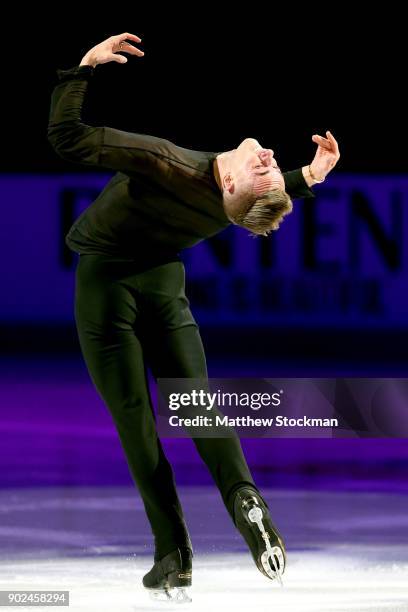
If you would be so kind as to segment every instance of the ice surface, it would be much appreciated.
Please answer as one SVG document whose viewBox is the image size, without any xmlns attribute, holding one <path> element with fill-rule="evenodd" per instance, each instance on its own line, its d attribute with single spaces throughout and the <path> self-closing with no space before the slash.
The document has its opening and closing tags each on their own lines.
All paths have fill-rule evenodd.
<svg viewBox="0 0 408 612">
<path fill-rule="evenodd" d="M 283 588 L 263 576 L 256 568 L 239 533 L 234 529 L 215 488 L 181 488 L 180 494 L 195 549 L 193 572 L 192 603 L 183 605 L 182 610 L 241 610 L 314 612 L 377 611 L 408 611 L 408 498 L 404 495 L 295 491 L 263 491 L 288 544 L 288 565 Z M 0 589 L 70 590 L 70 610 L 94 610 L 131 611 L 180 609 L 180 605 L 163 602 L 152 602 L 141 584 L 142 575 L 151 568 L 152 560 L 151 536 L 137 493 L 130 488 L 83 488 L 9 490 L 0 491 Z"/>
<path fill-rule="evenodd" d="M 309 552 L 292 552 L 282 588 L 262 576 L 256 569 L 248 555 L 241 553 L 219 554 L 197 554 L 194 563 L 192 595 L 193 601 L 187 608 L 193 610 L 226 609 L 230 607 L 235 610 L 317 611 L 376 610 L 408 610 L 408 563 L 396 563 L 391 560 L 380 562 L 369 561 L 374 556 L 387 556 L 386 551 L 372 547 L 368 549 L 343 551 L 338 549 Z M 70 591 L 70 610 L 135 610 L 180 609 L 176 604 L 152 602 L 141 585 L 142 576 L 150 567 L 150 558 L 139 555 L 108 556 L 100 555 L 89 559 L 79 558 L 24 560 L 2 563 L 0 585 L 2 589 L 58 589 Z"/>
</svg>

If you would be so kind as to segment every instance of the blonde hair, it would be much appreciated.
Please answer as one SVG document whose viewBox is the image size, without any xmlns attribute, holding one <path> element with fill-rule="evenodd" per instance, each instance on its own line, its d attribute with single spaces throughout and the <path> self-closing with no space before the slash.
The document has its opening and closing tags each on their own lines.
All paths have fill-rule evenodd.
<svg viewBox="0 0 408 612">
<path fill-rule="evenodd" d="M 245 210 L 234 215 L 233 222 L 250 230 L 252 237 L 256 237 L 260 235 L 267 236 L 271 231 L 277 230 L 284 216 L 292 212 L 293 207 L 291 198 L 283 189 L 274 189 L 257 197 Z"/>
</svg>

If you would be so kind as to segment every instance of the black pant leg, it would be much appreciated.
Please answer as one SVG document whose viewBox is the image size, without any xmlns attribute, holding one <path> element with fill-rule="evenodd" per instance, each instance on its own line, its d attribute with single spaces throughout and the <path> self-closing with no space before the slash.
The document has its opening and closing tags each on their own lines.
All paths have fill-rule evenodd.
<svg viewBox="0 0 408 612">
<path fill-rule="evenodd" d="M 190 310 L 189 302 L 185 294 L 185 274 L 182 262 L 172 262 L 164 267 L 153 269 L 140 277 L 141 285 L 149 317 L 145 321 L 141 338 L 144 343 L 146 357 L 155 378 L 198 378 L 206 380 L 208 376 L 204 349 L 198 326 Z M 201 457 L 207 466 L 220 492 L 225 505 L 229 513 L 233 519 L 233 493 L 239 486 L 246 485 L 258 490 L 248 467 L 239 438 L 235 432 L 231 438 L 192 438 Z M 144 333 L 149 340 L 143 341 Z M 158 345 L 160 350 L 155 350 Z"/>
<path fill-rule="evenodd" d="M 191 544 L 175 486 L 173 471 L 164 454 L 161 443 L 157 436 L 155 420 L 147 381 L 145 357 L 137 332 L 140 310 L 137 297 L 138 274 L 132 264 L 95 255 L 81 255 L 78 263 L 76 280 L 75 316 L 80 344 L 89 374 L 99 394 L 111 413 L 123 447 L 131 474 L 140 492 L 155 539 L 155 560 L 159 559 L 179 546 Z M 160 347 L 151 347 L 159 352 Z"/>
</svg>

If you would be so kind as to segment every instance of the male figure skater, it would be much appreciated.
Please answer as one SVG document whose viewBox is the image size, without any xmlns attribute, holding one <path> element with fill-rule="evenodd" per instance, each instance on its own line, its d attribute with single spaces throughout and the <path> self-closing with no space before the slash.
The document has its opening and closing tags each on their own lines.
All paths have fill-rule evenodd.
<svg viewBox="0 0 408 612">
<path fill-rule="evenodd" d="M 249 229 L 253 235 L 265 235 L 278 227 L 284 216 L 292 210 L 292 198 L 314 196 L 309 187 L 322 181 L 339 159 L 338 145 L 332 135 L 312 137 L 318 148 L 310 166 L 281 174 L 272 150 L 263 148 L 255 139 L 247 138 L 234 150 L 216 153 L 189 150 L 157 137 L 86 125 L 80 119 L 88 85 L 97 65 L 113 61 L 126 64 L 128 58 L 119 52 L 141 57 L 145 54 L 133 44 L 142 40 L 134 34 L 124 33 L 105 40 L 88 51 L 78 67 L 58 71 L 59 81 L 52 94 L 48 133 L 49 141 L 59 155 L 68 160 L 117 171 L 98 197 L 76 220 L 66 237 L 66 244 L 80 255 L 76 271 L 75 317 L 81 349 L 91 378 L 113 417 L 133 479 L 140 492 L 155 540 L 154 565 L 142 580 L 146 588 L 162 591 L 169 597 L 186 597 L 184 588 L 191 585 L 192 565 L 192 545 L 176 490 L 173 471 L 165 456 L 156 431 L 155 418 L 147 383 L 146 366 L 150 367 L 154 378 L 208 378 L 206 360 L 197 324 L 190 310 L 185 291 L 184 267 L 179 252 L 217 233 L 233 223 Z M 226 438 L 192 438 L 197 449 L 213 477 L 234 524 L 246 540 L 258 569 L 268 578 L 279 580 L 285 568 L 285 549 L 281 536 L 271 520 L 267 504 L 253 481 L 238 436 Z"/>
</svg>

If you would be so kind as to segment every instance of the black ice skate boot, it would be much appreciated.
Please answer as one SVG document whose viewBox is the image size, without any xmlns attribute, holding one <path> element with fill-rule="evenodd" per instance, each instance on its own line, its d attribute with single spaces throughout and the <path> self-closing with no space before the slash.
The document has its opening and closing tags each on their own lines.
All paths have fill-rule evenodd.
<svg viewBox="0 0 408 612">
<path fill-rule="evenodd" d="M 256 490 L 249 487 L 242 487 L 236 491 L 234 499 L 234 523 L 248 544 L 253 558 L 259 570 L 267 577 L 278 582 L 282 586 L 281 576 L 285 570 L 286 560 L 286 553 L 282 538 L 274 524 L 272 523 L 268 508 L 260 495 Z"/>
<path fill-rule="evenodd" d="M 155 563 L 152 568 L 143 578 L 143 584 L 145 588 L 149 590 L 152 599 L 170 601 L 180 603 L 192 602 L 189 592 L 192 582 L 192 560 L 193 554 L 191 549 L 186 547 L 180 547 L 171 552 Z"/>
</svg>

